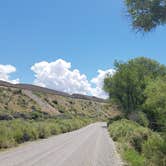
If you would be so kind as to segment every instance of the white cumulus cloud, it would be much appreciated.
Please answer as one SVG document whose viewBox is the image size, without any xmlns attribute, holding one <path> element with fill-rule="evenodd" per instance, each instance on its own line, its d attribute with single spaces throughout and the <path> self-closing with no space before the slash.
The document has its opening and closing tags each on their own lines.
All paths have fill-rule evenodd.
<svg viewBox="0 0 166 166">
<path fill-rule="evenodd" d="M 0 80 L 9 82 L 14 83 L 19 83 L 19 79 L 18 78 L 13 80 L 10 79 L 10 74 L 14 72 L 16 72 L 16 68 L 14 66 L 10 65 L 4 65 L 0 64 Z"/>
<path fill-rule="evenodd" d="M 34 64 L 31 68 L 31 69 L 35 74 L 36 79 L 34 81 L 35 84 L 38 85 L 45 87 L 46 87 L 70 93 L 77 93 L 88 94 L 91 90 L 91 86 L 88 81 L 86 75 L 80 73 L 79 70 L 75 69 L 76 70 L 71 70 L 71 63 L 65 61 L 61 59 L 59 59 L 51 63 L 45 61 Z"/>
<path fill-rule="evenodd" d="M 103 98 L 107 98 L 108 96 L 108 94 L 103 90 L 104 80 L 108 73 L 108 75 L 112 75 L 116 72 L 115 71 L 114 69 L 109 69 L 107 70 L 98 70 L 98 75 L 96 77 L 92 78 L 91 83 L 95 85 L 95 88 L 92 89 L 92 94 L 95 96 Z"/>
<path fill-rule="evenodd" d="M 86 75 L 85 74 L 81 74 L 79 70 L 77 69 L 72 70 L 71 67 L 71 63 L 66 61 L 62 59 L 59 59 L 51 63 L 44 61 L 36 63 L 31 67 L 31 70 L 35 73 L 35 77 L 34 84 L 45 87 L 57 90 L 66 92 L 71 94 L 74 93 L 78 93 L 87 95 L 91 95 L 104 98 L 108 96 L 103 92 L 102 88 L 103 84 L 103 81 L 107 73 L 113 74 L 113 70 L 112 69 L 104 71 L 102 70 L 98 70 L 98 76 L 94 78 L 90 81 L 88 80 Z"/>
</svg>

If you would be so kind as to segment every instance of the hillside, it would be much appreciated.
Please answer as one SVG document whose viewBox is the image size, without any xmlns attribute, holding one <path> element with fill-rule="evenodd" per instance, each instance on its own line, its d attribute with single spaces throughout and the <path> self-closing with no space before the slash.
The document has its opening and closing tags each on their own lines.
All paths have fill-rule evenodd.
<svg viewBox="0 0 166 166">
<path fill-rule="evenodd" d="M 19 114 L 25 113 L 25 114 L 37 112 L 46 114 L 50 116 L 59 116 L 64 114 L 68 114 L 81 116 L 85 116 L 92 117 L 92 118 L 99 117 L 102 119 L 106 117 L 114 116 L 117 112 L 116 108 L 111 106 L 104 100 L 99 98 L 88 96 L 77 94 L 75 94 L 71 95 L 66 93 L 53 90 L 32 85 L 24 84 L 12 84 L 2 81 L 0 81 L 0 119 L 7 119 L 12 117 L 10 116 L 16 117 L 21 115 Z"/>
</svg>

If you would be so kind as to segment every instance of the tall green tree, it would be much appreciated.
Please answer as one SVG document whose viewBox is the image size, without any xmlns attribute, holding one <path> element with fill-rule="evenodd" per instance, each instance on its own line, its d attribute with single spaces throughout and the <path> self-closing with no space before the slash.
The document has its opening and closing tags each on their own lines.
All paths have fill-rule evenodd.
<svg viewBox="0 0 166 166">
<path fill-rule="evenodd" d="M 134 28 L 135 29 L 147 32 L 156 27 L 159 25 L 165 24 L 166 22 L 166 0 L 125 0 L 125 1 L 127 8 L 132 20 L 132 25 Z"/>
<path fill-rule="evenodd" d="M 104 81 L 104 90 L 109 93 L 110 99 L 112 100 L 122 107 L 123 110 L 128 113 L 129 112 L 135 111 L 141 107 L 144 102 L 146 98 L 144 91 L 147 85 L 150 80 L 155 80 L 156 77 L 161 76 L 165 76 L 166 74 L 166 67 L 153 60 L 144 57 L 140 57 L 140 58 L 133 59 L 125 63 L 117 62 L 115 62 L 115 69 L 116 71 L 114 75 L 106 77 Z"/>
<path fill-rule="evenodd" d="M 148 117 L 150 121 L 151 128 L 152 128 L 155 130 L 162 131 L 166 131 L 166 78 L 158 78 L 157 80 L 153 81 L 150 82 L 147 86 L 144 92 L 146 99 L 144 104 L 144 108 Z"/>
</svg>

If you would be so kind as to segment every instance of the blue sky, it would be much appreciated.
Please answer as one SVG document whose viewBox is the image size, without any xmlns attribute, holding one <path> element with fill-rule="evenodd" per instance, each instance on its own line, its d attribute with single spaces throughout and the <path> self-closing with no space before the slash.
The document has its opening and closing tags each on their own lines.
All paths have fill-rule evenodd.
<svg viewBox="0 0 166 166">
<path fill-rule="evenodd" d="M 164 64 L 166 64 L 166 26 L 160 27 L 150 33 L 143 35 L 140 33 L 135 33 L 130 26 L 130 22 L 125 13 L 126 10 L 122 0 L 83 0 L 85 1 L 79 0 L 31 0 L 26 1 L 20 0 L 0 0 L 0 64 L 10 64 L 16 67 L 17 71 L 10 76 L 13 78 L 19 78 L 21 82 L 33 83 L 34 79 L 34 73 L 30 70 L 31 66 L 38 62 L 44 61 L 53 62 L 60 58 L 70 63 L 71 61 L 72 69 L 78 69 L 81 74 L 85 74 L 89 80 L 97 75 L 97 70 L 100 69 L 105 70 L 113 67 L 113 63 L 115 59 L 125 61 L 134 57 L 141 56 L 146 56 L 155 59 Z"/>
</svg>

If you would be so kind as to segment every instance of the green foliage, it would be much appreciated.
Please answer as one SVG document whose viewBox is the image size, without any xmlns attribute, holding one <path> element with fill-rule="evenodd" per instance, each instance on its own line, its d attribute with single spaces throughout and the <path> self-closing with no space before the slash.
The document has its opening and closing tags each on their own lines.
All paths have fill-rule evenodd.
<svg viewBox="0 0 166 166">
<path fill-rule="evenodd" d="M 54 119 L 47 119 L 38 121 L 30 120 L 25 120 L 19 119 L 7 121 L 0 121 L 0 149 L 12 147 L 18 144 L 28 141 L 37 140 L 35 139 L 41 138 L 39 139 L 47 138 L 52 135 L 54 135 L 71 131 L 78 129 L 92 122 L 92 120 L 88 118 L 73 117 L 69 119 L 62 119 L 58 118 Z"/>
<path fill-rule="evenodd" d="M 10 127 L 9 129 L 6 125 L 1 125 L 0 128 L 0 149 L 3 148 L 8 148 L 12 147 L 16 145 L 16 143 L 12 135 L 12 131 Z"/>
<path fill-rule="evenodd" d="M 166 131 L 166 79 L 164 78 L 159 78 L 155 81 L 150 82 L 145 90 L 145 94 L 147 99 L 146 100 L 144 104 L 144 109 L 145 109 L 148 116 L 150 120 L 151 124 L 151 128 L 158 131 Z"/>
<path fill-rule="evenodd" d="M 129 164 L 133 166 L 145 166 L 149 165 L 156 166 L 165 166 L 166 162 L 166 157 L 165 159 L 166 153 L 166 143 L 164 139 L 158 134 L 154 132 L 153 133 L 150 129 L 140 126 L 139 124 L 132 121 L 123 119 L 123 120 L 113 122 L 109 127 L 109 132 L 114 141 L 120 142 L 119 143 L 121 148 L 120 152 L 121 152 L 123 158 L 128 161 Z"/>
<path fill-rule="evenodd" d="M 109 118 L 107 123 L 107 127 L 112 123 L 116 121 L 120 120 L 124 118 L 125 117 L 121 114 L 122 115 L 117 115 L 113 117 L 111 117 Z"/>
<path fill-rule="evenodd" d="M 147 165 L 147 164 L 153 166 L 165 166 L 166 164 L 166 141 L 163 140 L 160 136 L 156 134 L 155 136 L 155 134 L 147 140 L 143 145 L 143 155 L 145 156 Z"/>
<path fill-rule="evenodd" d="M 38 137 L 42 139 L 45 138 L 49 137 L 51 135 L 50 126 L 45 124 L 46 123 L 41 122 L 43 123 L 39 123 L 37 126 L 38 130 Z"/>
<path fill-rule="evenodd" d="M 146 114 L 144 112 L 136 110 L 138 111 L 134 112 L 133 112 L 128 115 L 128 119 L 136 122 L 141 125 L 145 127 L 148 127 L 149 125 L 149 121 Z"/>
<path fill-rule="evenodd" d="M 136 111 L 134 110 L 140 109 L 140 106 L 144 103 L 145 99 L 144 90 L 146 87 L 149 81 L 154 79 L 159 76 L 163 76 L 166 75 L 166 67 L 153 60 L 147 58 L 141 57 L 140 58 L 136 58 L 129 61 L 125 63 L 115 62 L 115 66 L 116 72 L 113 76 L 109 76 L 105 79 L 104 84 L 104 90 L 109 93 L 111 100 L 112 100 L 121 106 L 124 111 L 129 112 Z"/>
<path fill-rule="evenodd" d="M 109 127 L 109 131 L 114 141 L 118 141 L 127 143 L 133 146 L 136 150 L 141 151 L 141 146 L 143 142 L 151 136 L 151 131 L 147 128 L 145 128 L 134 122 L 129 120 L 124 119 L 122 120 L 113 122 Z"/>
<path fill-rule="evenodd" d="M 116 62 L 115 65 L 116 72 L 113 76 L 109 76 L 105 79 L 104 86 L 105 91 L 108 92 L 112 101 L 121 106 L 121 109 L 129 120 L 122 119 L 121 121 L 116 121 L 119 119 L 114 119 L 110 121 L 111 125 L 109 126 L 109 130 L 113 140 L 120 142 L 121 144 L 125 144 L 127 148 L 122 152 L 125 159 L 132 165 L 138 165 L 147 166 L 145 165 L 158 166 L 158 165 L 165 166 L 166 164 L 166 150 L 165 152 L 166 146 L 166 67 L 153 60 L 142 57 L 140 58 L 132 59 L 126 63 L 122 63 Z M 160 132 L 160 135 L 152 131 L 145 127 L 149 127 L 155 131 Z"/>
<path fill-rule="evenodd" d="M 125 1 L 127 8 L 132 20 L 132 24 L 134 28 L 143 31 L 147 32 L 159 25 L 165 24 L 166 22 L 166 1 L 164 0 L 125 0 Z"/>
<path fill-rule="evenodd" d="M 123 152 L 123 158 L 130 163 L 131 166 L 145 166 L 145 158 L 136 151 L 134 149 L 130 148 L 126 148 Z"/>
</svg>

